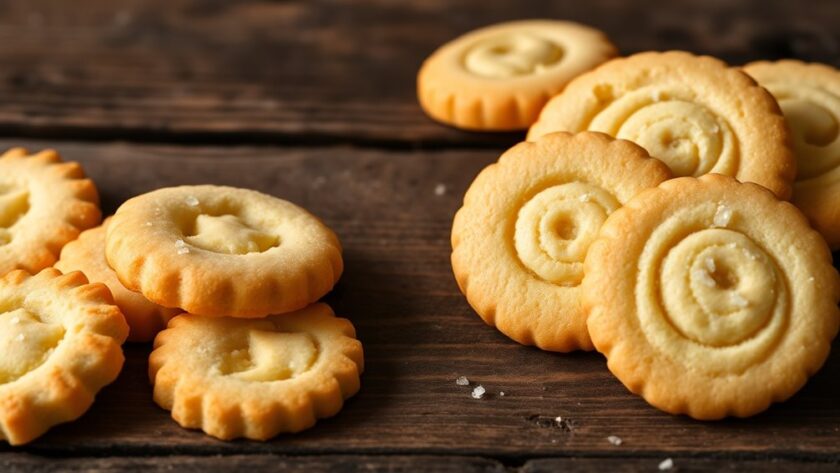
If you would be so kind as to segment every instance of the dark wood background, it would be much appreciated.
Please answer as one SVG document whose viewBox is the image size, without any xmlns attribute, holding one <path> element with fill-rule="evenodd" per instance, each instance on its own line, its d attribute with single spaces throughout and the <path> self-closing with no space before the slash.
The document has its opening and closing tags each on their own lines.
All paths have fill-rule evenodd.
<svg viewBox="0 0 840 473">
<path fill-rule="evenodd" d="M 189 0 L 118 1 L 90 0 L 84 2 L 7 0 L 0 5 L 0 147 L 57 148 L 66 158 L 80 161 L 99 187 L 107 213 L 127 198 L 158 187 L 189 183 L 218 183 L 254 188 L 307 206 L 337 231 L 345 247 L 346 274 L 326 301 L 355 324 L 365 347 L 367 367 L 361 392 L 336 416 L 301 434 L 281 436 L 269 442 L 221 442 L 181 428 L 153 404 L 146 374 L 147 344 L 127 345 L 127 363 L 118 381 L 101 392 L 93 408 L 79 421 L 58 427 L 25 448 L 0 447 L 1 471 L 157 469 L 166 466 L 183 472 L 222 468 L 363 471 L 555 471 L 563 469 L 602 471 L 654 471 L 669 456 L 679 470 L 836 470 L 840 465 L 840 355 L 833 354 L 822 371 L 793 399 L 751 419 L 703 423 L 663 414 L 629 393 L 607 372 L 603 358 L 596 353 L 552 354 L 515 344 L 481 322 L 457 290 L 448 262 L 450 221 L 474 175 L 524 135 L 463 133 L 428 121 L 415 102 L 414 77 L 422 59 L 442 43 L 473 28 L 502 20 L 543 17 L 577 20 L 606 30 L 624 54 L 649 49 L 682 49 L 719 56 L 735 64 L 762 58 L 797 57 L 840 65 L 840 5 L 834 0 L 807 2 L 709 0 L 695 1 L 570 0 L 550 2 L 466 0 L 207 1 Z M 463 375 L 489 389 L 485 399 L 475 401 L 454 379 Z M 612 446 L 606 437 L 621 436 L 623 445 Z"/>
</svg>

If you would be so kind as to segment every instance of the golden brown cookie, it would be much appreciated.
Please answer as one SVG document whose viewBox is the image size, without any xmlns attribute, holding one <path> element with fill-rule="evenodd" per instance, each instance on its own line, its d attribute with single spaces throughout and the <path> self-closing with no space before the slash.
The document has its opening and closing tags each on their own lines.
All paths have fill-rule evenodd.
<svg viewBox="0 0 840 473">
<path fill-rule="evenodd" d="M 108 218 L 101 226 L 82 232 L 78 239 L 69 243 L 62 249 L 60 259 L 54 266 L 63 272 L 82 271 L 91 282 L 100 282 L 107 285 L 112 294 L 115 302 L 125 317 L 130 329 L 128 340 L 138 342 L 152 341 L 157 333 L 165 327 L 168 320 L 182 311 L 163 307 L 148 301 L 139 293 L 126 289 L 119 281 L 116 275 L 105 260 L 105 242 L 106 228 L 111 218 Z"/>
<path fill-rule="evenodd" d="M 118 208 L 107 230 L 106 258 L 125 287 L 143 294 L 148 300 L 166 307 L 178 307 L 190 313 L 211 316 L 262 317 L 268 314 L 288 312 L 305 307 L 327 293 L 339 278 L 343 268 L 340 243 L 334 233 L 313 215 L 292 203 L 251 190 L 220 186 L 204 185 L 160 189 L 131 199 Z"/>
<path fill-rule="evenodd" d="M 0 397 L 0 437 L 13 445 L 26 443 L 41 435 L 54 425 L 79 418 L 90 406 L 97 392 L 116 378 L 123 364 L 122 344 L 128 331 L 124 318 L 113 302 L 107 287 L 101 284 L 89 284 L 82 273 L 76 272 L 64 275 L 51 267 L 33 276 L 23 271 L 13 271 L 0 278 Z"/>
<path fill-rule="evenodd" d="M 795 171 L 795 161 L 789 143 L 789 134 L 778 106 L 772 96 L 744 73 L 716 59 L 673 51 L 664 53 L 648 52 L 613 60 L 574 80 L 564 91 L 549 102 L 529 131 L 528 138 L 532 140 L 552 131 L 598 131 L 639 144 L 653 156 L 665 162 L 677 176 L 697 176 L 709 173 L 723 174 L 763 185 L 783 199 L 790 198 Z"/>
<path fill-rule="evenodd" d="M 794 185 L 793 202 L 809 219 L 814 226 L 826 239 L 832 249 L 840 249 L 840 134 L 837 127 L 840 122 L 840 71 L 827 65 L 805 63 L 791 59 L 777 62 L 760 62 L 747 65 L 743 70 L 753 77 L 775 97 L 781 107 L 793 136 L 793 145 L 797 160 L 797 177 Z"/>
<path fill-rule="evenodd" d="M 584 302 L 589 311 L 588 327 L 596 349 L 607 356 L 609 369 L 632 391 L 666 412 L 684 414 L 699 419 L 717 419 L 727 416 L 747 417 L 791 396 L 823 365 L 840 322 L 840 281 L 825 242 L 793 205 L 781 201 L 761 186 L 740 183 L 729 177 L 712 174 L 698 178 L 676 178 L 637 196 L 608 218 L 585 260 Z"/>
<path fill-rule="evenodd" d="M 37 272 L 53 264 L 56 260 L 62 247 L 68 242 L 74 240 L 82 230 L 98 225 L 101 215 L 98 205 L 98 194 L 93 182 L 85 178 L 81 166 L 75 162 L 62 162 L 56 151 L 46 150 L 30 156 L 23 148 L 14 148 L 0 156 L 0 276 L 14 269 L 24 269 L 30 272 Z"/>
<path fill-rule="evenodd" d="M 417 91 L 421 107 L 434 119 L 460 128 L 476 130 L 516 130 L 526 128 L 536 120 L 540 110 L 549 98 L 561 91 L 571 79 L 616 55 L 617 50 L 602 32 L 586 26 L 566 21 L 529 20 L 501 23 L 470 32 L 444 45 L 425 61 L 418 74 Z"/>
<path fill-rule="evenodd" d="M 340 411 L 344 401 L 360 389 L 360 374 L 363 370 L 363 350 L 348 319 L 337 318 L 326 304 L 315 304 L 295 313 L 269 316 L 263 319 L 211 318 L 184 314 L 171 319 L 168 328 L 158 335 L 149 362 L 150 377 L 154 387 L 154 399 L 163 408 L 172 411 L 172 416 L 182 427 L 201 429 L 208 434 L 221 439 L 245 438 L 263 440 L 285 432 L 297 432 L 313 426 L 317 419 L 333 416 Z"/>
<path fill-rule="evenodd" d="M 585 313 L 581 304 L 579 286 L 584 275 L 583 262 L 588 249 L 608 215 L 642 190 L 656 185 L 670 177 L 667 167 L 630 142 L 617 140 L 599 133 L 549 134 L 534 143 L 520 143 L 506 152 L 497 163 L 489 166 L 480 173 L 466 193 L 463 206 L 455 216 L 452 232 L 452 266 L 459 286 L 470 304 L 487 324 L 494 326 L 517 342 L 553 351 L 590 350 L 592 346 L 586 327 Z"/>
</svg>

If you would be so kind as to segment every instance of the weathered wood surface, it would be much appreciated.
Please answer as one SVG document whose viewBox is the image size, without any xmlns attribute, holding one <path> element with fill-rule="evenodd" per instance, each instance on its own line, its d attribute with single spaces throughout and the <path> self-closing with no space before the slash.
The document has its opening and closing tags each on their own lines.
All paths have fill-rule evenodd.
<svg viewBox="0 0 840 473">
<path fill-rule="evenodd" d="M 443 145 L 509 144 L 520 138 L 519 134 L 488 135 L 463 133 L 434 124 L 423 115 L 415 100 L 415 74 L 423 59 L 440 44 L 478 26 L 511 19 L 542 17 L 577 20 L 605 30 L 625 54 L 652 49 L 683 49 L 720 56 L 736 64 L 760 58 L 797 57 L 840 64 L 840 11 L 835 0 L 799 2 L 750 0 L 671 1 L 572 0 L 552 1 L 420 0 L 414 2 L 373 0 L 213 1 L 200 0 L 88 1 L 84 3 L 35 0 L 6 0 L 0 6 L 0 133 L 94 138 L 173 139 L 199 141 L 340 142 Z"/>
<path fill-rule="evenodd" d="M 113 211 L 125 198 L 161 186 L 195 183 L 231 184 L 260 190 L 300 203 L 321 217 L 338 232 L 345 247 L 346 274 L 326 301 L 355 323 L 367 356 L 362 390 L 340 414 L 299 435 L 281 436 L 270 442 L 219 442 L 197 432 L 183 430 L 153 404 L 146 374 L 147 345 L 128 345 L 126 366 L 117 382 L 103 391 L 92 409 L 79 421 L 56 428 L 24 448 L 0 447 L 0 452 L 17 452 L 54 457 L 98 457 L 110 455 L 130 457 L 183 455 L 252 454 L 259 461 L 271 462 L 261 455 L 401 455 L 482 457 L 509 466 L 527 466 L 524 471 L 548 471 L 566 465 L 569 458 L 582 459 L 581 469 L 648 467 L 667 457 L 681 458 L 680 467 L 692 464 L 715 468 L 731 465 L 766 467 L 768 460 L 778 461 L 789 470 L 801 465 L 839 466 L 840 460 L 840 355 L 833 355 L 823 370 L 793 399 L 751 419 L 704 423 L 661 413 L 629 393 L 608 372 L 598 353 L 553 354 L 517 345 L 479 321 L 456 288 L 448 262 L 450 220 L 474 174 L 497 157 L 496 151 L 381 151 L 350 148 L 196 147 L 23 141 L 29 148 L 56 147 L 69 159 L 79 160 L 99 186 L 106 211 Z M 489 389 L 486 399 L 472 400 L 469 387 L 456 386 L 454 379 L 462 374 Z M 530 459 L 558 456 L 566 459 L 557 461 L 524 462 Z M 611 434 L 623 438 L 618 448 L 606 441 Z M 492 462 L 463 469 L 494 469 Z M 0 455 L 0 461 L 21 461 L 21 457 Z M 442 196 L 434 191 L 440 183 L 447 189 Z M 2 148 L 22 141 L 1 140 Z M 98 459 L 104 469 L 117 464 Z M 561 426 L 553 420 L 559 415 L 566 420 Z"/>
</svg>

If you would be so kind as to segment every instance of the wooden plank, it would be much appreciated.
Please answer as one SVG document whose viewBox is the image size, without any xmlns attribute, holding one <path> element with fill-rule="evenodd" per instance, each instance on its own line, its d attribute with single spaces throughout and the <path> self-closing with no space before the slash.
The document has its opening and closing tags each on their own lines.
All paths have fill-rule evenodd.
<svg viewBox="0 0 840 473">
<path fill-rule="evenodd" d="M 712 0 L 704 2 L 675 1 L 625 2 L 616 0 L 487 2 L 483 0 L 394 2 L 378 0 L 324 0 L 207 2 L 199 0 L 154 0 L 143 2 L 88 1 L 81 10 L 72 2 L 8 0 L 0 8 L 0 134 L 33 136 L 152 139 L 156 140 L 305 142 L 344 141 L 394 144 L 508 145 L 520 139 L 522 134 L 468 134 L 437 125 L 425 117 L 415 101 L 415 74 L 423 59 L 438 46 L 457 35 L 483 25 L 511 19 L 541 17 L 570 19 L 597 26 L 610 34 L 625 54 L 650 49 L 684 49 L 716 55 L 737 63 L 755 59 L 791 56 L 836 63 L 840 60 L 840 11 L 833 0 L 811 1 L 806 9 L 796 2 L 781 2 Z"/>
<path fill-rule="evenodd" d="M 128 345 L 126 367 L 117 382 L 103 391 L 92 409 L 79 421 L 58 427 L 25 448 L 0 447 L 0 451 L 20 451 L 54 456 L 247 453 L 260 454 L 440 454 L 478 455 L 510 460 L 547 456 L 679 456 L 712 455 L 730 459 L 780 458 L 834 462 L 840 460 L 840 356 L 834 354 L 823 369 L 795 398 L 752 419 L 705 423 L 663 414 L 629 393 L 607 371 L 602 356 L 593 353 L 553 354 L 517 345 L 482 323 L 458 292 L 448 265 L 450 220 L 474 174 L 497 157 L 494 151 L 421 151 L 391 152 L 340 147 L 295 149 L 234 147 L 230 148 L 88 144 L 65 142 L 25 143 L 31 148 L 56 147 L 68 158 L 80 161 L 99 186 L 108 212 L 128 197 L 161 186 L 196 183 L 230 184 L 257 189 L 291 200 L 311 209 L 339 233 L 345 248 L 346 274 L 326 301 L 355 323 L 365 348 L 366 364 L 362 390 L 338 416 L 298 435 L 286 435 L 269 442 L 219 442 L 197 432 L 183 430 L 152 402 L 145 370 L 149 345 Z M 469 387 L 456 386 L 455 378 L 462 375 L 488 388 L 486 399 L 471 399 Z M 618 448 L 606 440 L 612 434 L 624 439 Z M 17 141 L 1 140 L 0 148 L 22 143 Z M 441 183 L 446 189 L 442 196 L 434 191 Z M 566 420 L 561 426 L 553 420 L 559 415 Z"/>
</svg>

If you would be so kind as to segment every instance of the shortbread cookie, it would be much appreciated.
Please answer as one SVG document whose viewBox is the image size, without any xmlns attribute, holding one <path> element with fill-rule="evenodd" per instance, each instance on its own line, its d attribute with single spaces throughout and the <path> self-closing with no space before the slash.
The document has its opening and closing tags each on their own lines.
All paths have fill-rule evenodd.
<svg viewBox="0 0 840 473">
<path fill-rule="evenodd" d="M 116 378 L 124 361 L 121 346 L 129 330 L 107 287 L 101 284 L 89 284 L 82 273 L 76 272 L 65 275 L 49 267 L 33 277 L 24 271 L 13 271 L 0 278 L 0 393 L 0 437 L 13 445 L 26 443 L 41 435 L 54 425 L 79 418 L 90 406 L 97 392 Z"/>
<path fill-rule="evenodd" d="M 790 197 L 795 171 L 795 160 L 789 144 L 789 136 L 780 110 L 773 97 L 741 71 L 711 57 L 700 57 L 682 52 L 649 52 L 611 61 L 573 81 L 564 91 L 549 102 L 527 135 L 530 141 L 552 131 L 599 131 L 640 144 L 653 156 L 665 162 L 677 176 L 697 176 L 709 173 L 723 174 L 763 185 L 785 200 Z"/>
<path fill-rule="evenodd" d="M 589 246 L 608 215 L 643 189 L 657 185 L 670 177 L 667 167 L 630 142 L 615 140 L 603 134 L 585 133 L 575 135 L 556 133 L 544 137 L 534 143 L 520 143 L 505 153 L 498 162 L 484 169 L 475 180 L 465 195 L 463 207 L 456 213 L 452 231 L 452 265 L 458 284 L 470 304 L 488 325 L 494 326 L 517 342 L 553 351 L 592 350 L 592 344 L 587 333 L 585 315 L 581 304 L 579 286 L 584 275 L 583 262 Z"/>
<path fill-rule="evenodd" d="M 280 433 L 301 431 L 314 425 L 317 419 L 333 416 L 339 412 L 344 401 L 360 389 L 360 374 L 363 370 L 363 350 L 348 319 L 337 318 L 326 304 L 315 304 L 292 314 L 273 315 L 263 319 L 212 318 L 184 314 L 171 319 L 168 328 L 158 335 L 149 362 L 150 379 L 154 386 L 154 399 L 163 408 L 171 411 L 173 417 L 182 427 L 200 429 L 210 435 L 224 440 L 242 437 L 264 441 Z"/>
<path fill-rule="evenodd" d="M 24 269 L 30 272 L 36 272 L 53 264 L 56 260 L 62 247 L 68 242 L 75 239 L 82 230 L 98 225 L 101 218 L 98 202 L 98 194 L 92 181 L 85 179 L 82 169 L 77 162 L 62 162 L 55 151 L 47 150 L 30 156 L 24 149 L 14 148 L 0 156 L 0 276 L 14 269 Z"/>
<path fill-rule="evenodd" d="M 763 62 L 750 64 L 743 69 L 774 95 L 781 107 L 793 136 L 793 145 L 797 160 L 797 177 L 794 186 L 793 202 L 810 220 L 813 225 L 826 239 L 831 248 L 840 250 L 840 134 L 837 127 L 840 122 L 840 71 L 829 66 L 820 64 L 806 64 L 798 61 L 786 60 L 773 63 Z"/>
<path fill-rule="evenodd" d="M 425 61 L 419 73 L 417 83 L 418 98 L 423 108 L 433 119 L 462 128 L 477 130 L 514 130 L 526 128 L 536 120 L 540 110 L 549 98 L 561 91 L 571 79 L 616 55 L 617 50 L 601 31 L 575 23 L 562 21 L 532 20 L 503 23 L 483 28 L 464 35 L 443 46 Z"/>
<path fill-rule="evenodd" d="M 111 219 L 106 219 L 101 226 L 82 232 L 78 239 L 69 243 L 62 249 L 60 259 L 54 266 L 63 272 L 82 271 L 91 282 L 101 282 L 109 288 L 117 305 L 125 317 L 130 329 L 128 340 L 138 342 L 152 341 L 157 333 L 165 327 L 168 320 L 182 311 L 163 307 L 149 301 L 139 293 L 126 289 L 119 281 L 113 270 L 109 267 L 105 257 L 105 243 L 106 227 Z"/>
<path fill-rule="evenodd" d="M 340 244 L 335 234 L 314 216 L 292 203 L 254 191 L 229 187 L 205 185 L 161 189 L 130 199 L 118 209 L 107 230 L 106 258 L 126 288 L 142 293 L 151 302 L 167 307 L 179 307 L 190 313 L 212 316 L 257 317 L 296 310 L 305 307 L 327 293 L 339 278 L 343 268 Z"/>
<path fill-rule="evenodd" d="M 665 182 L 657 188 L 643 192 L 608 218 L 585 260 L 584 305 L 590 310 L 588 325 L 595 347 L 607 357 L 609 369 L 632 391 L 664 411 L 704 419 L 753 415 L 793 395 L 823 365 L 840 322 L 840 280 L 825 242 L 793 205 L 781 201 L 761 186 L 740 183 L 729 177 L 713 174 L 698 178 L 679 178 Z"/>
</svg>

